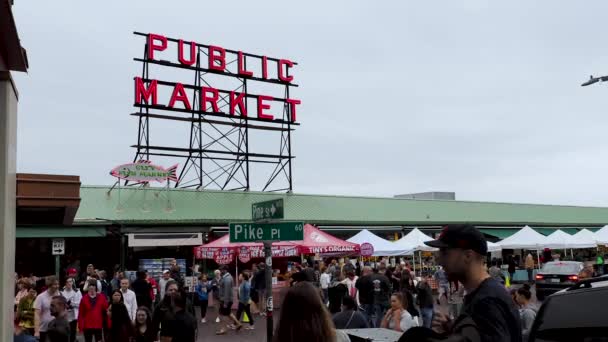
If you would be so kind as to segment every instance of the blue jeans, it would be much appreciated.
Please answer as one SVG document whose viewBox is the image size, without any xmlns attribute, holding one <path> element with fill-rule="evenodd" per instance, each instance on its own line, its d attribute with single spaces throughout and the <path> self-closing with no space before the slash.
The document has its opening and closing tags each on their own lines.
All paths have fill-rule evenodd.
<svg viewBox="0 0 608 342">
<path fill-rule="evenodd" d="M 420 311 L 423 322 L 423 326 L 427 328 L 431 328 L 432 326 L 433 313 L 433 309 L 434 308 L 431 307 L 427 308 L 420 308 Z"/>
<path fill-rule="evenodd" d="M 374 308 L 374 312 L 375 316 L 374 321 L 374 326 L 375 328 L 379 328 L 381 326 L 382 320 L 384 316 L 387 311 L 388 307 L 387 305 L 378 304 L 374 304 L 373 306 Z"/>
<path fill-rule="evenodd" d="M 370 328 L 373 328 L 373 319 L 372 319 L 374 307 L 373 308 L 373 304 L 361 304 L 363 310 L 363 314 L 364 312 L 368 324 Z"/>
</svg>

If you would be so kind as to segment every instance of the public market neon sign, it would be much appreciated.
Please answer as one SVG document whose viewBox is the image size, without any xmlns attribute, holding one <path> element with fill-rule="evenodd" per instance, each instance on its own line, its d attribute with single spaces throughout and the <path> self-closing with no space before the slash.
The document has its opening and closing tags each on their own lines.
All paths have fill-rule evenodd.
<svg viewBox="0 0 608 342">
<path fill-rule="evenodd" d="M 147 34 L 146 59 L 165 65 L 190 69 L 195 69 L 209 73 L 286 85 L 293 84 L 294 76 L 289 73 L 297 63 L 287 59 L 279 59 L 253 55 L 240 51 L 229 50 L 219 46 L 199 44 L 193 41 L 188 42 L 181 39 L 173 39 L 157 34 Z M 289 121 L 295 123 L 297 118 L 296 113 L 297 106 L 301 104 L 300 100 L 287 97 L 281 98 L 259 94 L 250 94 L 245 91 L 239 92 L 235 90 L 224 90 L 205 85 L 200 86 L 185 84 L 178 82 L 167 82 L 155 79 L 145 79 L 141 77 L 135 77 L 134 82 L 135 105 L 144 105 L 159 106 L 169 109 L 181 109 L 187 111 L 195 110 L 204 113 L 246 117 L 252 117 L 247 105 L 247 99 L 253 98 L 256 103 L 256 118 L 267 121 L 272 121 L 279 116 L 275 110 L 273 115 L 272 104 L 278 101 L 289 107 Z M 159 104 L 159 85 L 171 87 L 171 96 L 160 100 L 165 104 Z M 237 64 L 237 70 L 236 74 L 227 70 L 228 61 L 234 58 Z M 257 64 L 261 71 L 257 74 L 247 68 L 247 61 L 252 61 Z M 172 59 L 166 60 L 170 55 L 170 47 L 176 50 Z M 193 108 L 194 96 L 198 96 L 198 108 Z M 193 94 L 188 95 L 187 89 L 194 89 Z M 220 101 L 227 102 L 228 106 L 221 106 Z M 207 55 L 201 55 L 200 51 Z M 271 73 L 277 77 L 270 76 Z"/>
</svg>

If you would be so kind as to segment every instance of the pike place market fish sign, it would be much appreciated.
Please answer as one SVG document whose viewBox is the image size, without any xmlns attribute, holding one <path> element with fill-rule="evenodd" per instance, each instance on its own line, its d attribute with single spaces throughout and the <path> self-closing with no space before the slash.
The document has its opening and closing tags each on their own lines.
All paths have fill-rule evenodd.
<svg viewBox="0 0 608 342">
<path fill-rule="evenodd" d="M 119 165 L 111 170 L 110 174 L 115 177 L 121 179 L 136 182 L 146 183 L 151 182 L 157 182 L 162 183 L 166 181 L 172 181 L 177 182 L 178 178 L 176 172 L 178 165 L 174 165 L 166 169 L 160 166 L 152 164 L 150 161 L 145 160 L 141 160 L 137 162 Z"/>
</svg>

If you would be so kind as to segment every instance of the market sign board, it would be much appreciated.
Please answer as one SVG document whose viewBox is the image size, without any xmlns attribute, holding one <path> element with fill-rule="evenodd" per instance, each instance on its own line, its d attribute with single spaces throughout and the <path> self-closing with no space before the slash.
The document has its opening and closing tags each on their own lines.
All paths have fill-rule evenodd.
<svg viewBox="0 0 608 342">
<path fill-rule="evenodd" d="M 372 244 L 368 243 L 364 243 L 360 245 L 360 252 L 361 256 L 372 256 L 374 252 L 374 248 Z"/>
<path fill-rule="evenodd" d="M 231 243 L 240 242 L 282 241 L 300 241 L 304 239 L 304 222 L 290 222 L 268 223 L 255 223 L 248 222 L 244 223 L 229 223 L 229 234 Z"/>
<path fill-rule="evenodd" d="M 166 169 L 160 166 L 152 164 L 149 160 L 140 160 L 136 162 L 124 164 L 117 166 L 110 171 L 111 175 L 117 178 L 130 181 L 143 183 L 156 182 L 162 183 L 166 181 L 172 181 L 177 182 L 178 178 L 176 172 L 178 165 L 176 164 Z"/>
<path fill-rule="evenodd" d="M 276 199 L 276 200 L 254 203 L 252 205 L 252 217 L 253 221 L 268 220 L 279 220 L 284 218 L 284 210 L 283 199 Z"/>
</svg>

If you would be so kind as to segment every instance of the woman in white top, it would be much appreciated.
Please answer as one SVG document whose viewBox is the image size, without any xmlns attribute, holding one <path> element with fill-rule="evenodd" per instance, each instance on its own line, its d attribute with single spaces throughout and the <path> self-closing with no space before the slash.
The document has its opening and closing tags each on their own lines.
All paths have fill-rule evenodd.
<svg viewBox="0 0 608 342">
<path fill-rule="evenodd" d="M 82 295 L 78 288 L 75 287 L 75 280 L 72 278 L 68 278 L 66 281 L 65 286 L 61 292 L 61 294 L 66 300 L 67 304 L 67 310 L 68 314 L 67 319 L 70 325 L 70 342 L 74 342 L 76 338 L 76 330 L 79 307 Z"/>
<path fill-rule="evenodd" d="M 382 328 L 386 328 L 400 332 L 404 332 L 413 327 L 417 326 L 417 323 L 406 309 L 407 305 L 401 293 L 396 293 L 391 296 L 391 308 L 387 312 L 382 321 L 381 326 Z"/>
</svg>

